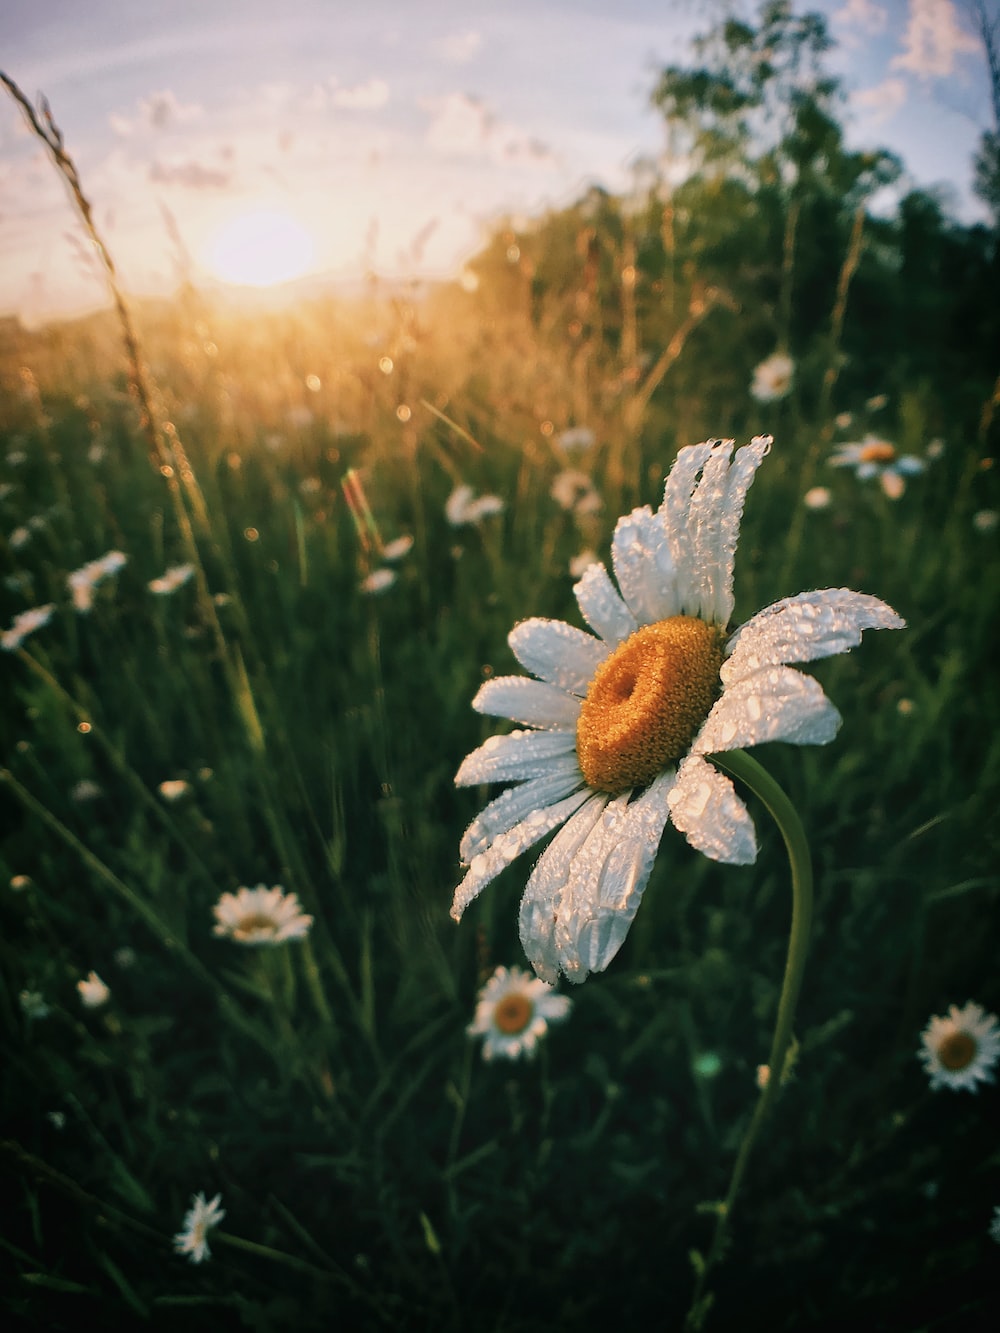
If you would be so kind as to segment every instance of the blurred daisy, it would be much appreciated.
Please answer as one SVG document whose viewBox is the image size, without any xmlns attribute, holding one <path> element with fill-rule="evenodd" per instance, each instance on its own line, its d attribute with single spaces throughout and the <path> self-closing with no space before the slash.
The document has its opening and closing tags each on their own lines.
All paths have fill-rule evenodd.
<svg viewBox="0 0 1000 1333">
<path fill-rule="evenodd" d="M 1000 1243 L 1000 1205 L 994 1209 L 994 1216 L 990 1224 L 989 1231 L 989 1235 L 995 1242 Z"/>
<path fill-rule="evenodd" d="M 557 474 L 550 489 L 550 495 L 562 509 L 583 514 L 595 513 L 601 508 L 602 502 L 589 475 L 581 470 L 567 469 Z"/>
<path fill-rule="evenodd" d="M 389 562 L 394 562 L 402 559 L 410 553 L 414 544 L 414 538 L 410 535 L 404 535 L 389 542 L 383 547 L 382 558 Z"/>
<path fill-rule="evenodd" d="M 225 1211 L 221 1209 L 221 1194 L 217 1194 L 211 1201 L 206 1201 L 204 1193 L 200 1192 L 192 1198 L 192 1204 L 185 1216 L 182 1230 L 173 1237 L 174 1250 L 180 1254 L 187 1254 L 192 1263 L 200 1263 L 211 1256 L 207 1240 L 207 1234 L 209 1230 L 218 1225 L 225 1216 Z"/>
<path fill-rule="evenodd" d="M 88 563 L 67 575 L 67 585 L 70 591 L 75 609 L 81 613 L 86 613 L 92 608 L 95 588 L 104 580 L 119 571 L 127 562 L 127 556 L 120 551 L 113 550 L 101 557 Z"/>
<path fill-rule="evenodd" d="M 473 487 L 463 484 L 455 488 L 449 496 L 445 506 L 446 519 L 453 526 L 461 526 L 475 524 L 485 517 L 499 514 L 504 508 L 503 501 L 496 495 L 489 494 L 474 498 Z"/>
<path fill-rule="evenodd" d="M 905 477 L 921 473 L 925 467 L 924 461 L 912 455 L 900 456 L 890 442 L 870 434 L 861 441 L 848 443 L 838 446 L 828 461 L 831 466 L 853 468 L 859 480 L 878 478 L 884 493 L 891 499 L 898 499 L 905 490 Z"/>
<path fill-rule="evenodd" d="M 74 785 L 70 792 L 70 797 L 75 803 L 82 804 L 98 799 L 103 793 L 101 786 L 90 779 L 82 779 Z"/>
<path fill-rule="evenodd" d="M 6 500 L 16 489 L 13 483 L 2 483 L 0 486 L 0 502 Z"/>
<path fill-rule="evenodd" d="M 183 779 L 169 779 L 161 782 L 158 787 L 159 794 L 167 801 L 174 802 L 179 800 L 191 791 L 190 783 Z"/>
<path fill-rule="evenodd" d="M 30 609 L 16 615 L 10 627 L 0 633 L 0 648 L 6 651 L 12 651 L 18 648 L 26 637 L 48 623 L 55 609 L 55 605 L 51 603 Z"/>
<path fill-rule="evenodd" d="M 155 578 L 148 583 L 149 590 L 158 595 L 169 595 L 182 586 L 191 579 L 194 573 L 194 567 L 190 564 L 182 564 L 177 566 L 169 567 L 162 575 Z"/>
<path fill-rule="evenodd" d="M 978 534 L 989 534 L 997 530 L 1000 525 L 1000 514 L 997 510 L 985 509 L 976 512 L 972 519 L 972 527 Z"/>
<path fill-rule="evenodd" d="M 511 719 L 529 729 L 490 738 L 462 762 L 455 784 L 514 783 L 486 806 L 461 838 L 460 855 L 469 870 L 456 891 L 451 913 L 455 919 L 512 860 L 562 825 L 529 877 L 520 910 L 521 944 L 539 976 L 553 983 L 562 972 L 575 982 L 607 967 L 623 943 L 645 888 L 668 816 L 694 847 L 717 861 L 746 865 L 757 858 L 754 824 L 731 782 L 707 756 L 779 739 L 799 745 L 832 741 L 842 720 L 815 680 L 787 666 L 849 650 L 869 628 L 901 628 L 905 622 L 875 597 L 839 589 L 807 593 L 775 603 L 730 634 L 734 556 L 745 495 L 772 441 L 759 436 L 732 456 L 733 440 L 713 441 L 680 450 L 668 479 L 660 510 L 643 507 L 618 520 L 611 546 L 617 589 L 602 564 L 590 565 L 574 589 L 581 612 L 595 635 L 555 620 L 529 619 L 515 626 L 508 641 L 520 664 L 538 678 L 502 677 L 486 681 L 472 703 L 478 712 Z"/>
<path fill-rule="evenodd" d="M 305 937 L 313 921 L 313 916 L 302 914 L 296 893 L 285 894 L 281 885 L 270 889 L 261 883 L 254 890 L 241 886 L 236 894 L 223 893 L 213 909 L 216 921 L 213 933 L 217 936 L 224 936 L 244 945 L 277 945 L 285 941 Z"/>
<path fill-rule="evenodd" d="M 24 892 L 32 886 L 32 879 L 27 875 L 19 874 L 14 876 L 10 879 L 9 886 L 14 892 Z"/>
<path fill-rule="evenodd" d="M 588 548 L 570 559 L 569 566 L 570 575 L 575 579 L 579 579 L 591 565 L 599 563 L 598 555 L 592 550 Z"/>
<path fill-rule="evenodd" d="M 975 1092 L 979 1081 L 994 1082 L 993 1068 L 1000 1059 L 1000 1035 L 997 1016 L 985 1012 L 981 1006 L 970 1001 L 961 1009 L 951 1004 L 947 1017 L 933 1016 L 921 1036 L 921 1047 L 918 1054 L 929 1077 L 932 1091 L 946 1086 L 956 1090 L 966 1089 Z"/>
<path fill-rule="evenodd" d="M 396 571 L 388 568 L 380 568 L 367 575 L 360 583 L 361 591 L 371 595 L 375 595 L 385 591 L 394 584 L 398 576 Z"/>
<path fill-rule="evenodd" d="M 786 396 L 790 390 L 794 371 L 794 361 L 785 353 L 776 351 L 755 367 L 750 393 L 758 402 L 768 402 L 777 400 Z"/>
<path fill-rule="evenodd" d="M 838 414 L 834 419 L 835 424 L 838 429 L 847 430 L 851 425 L 853 421 L 853 413 L 845 411 Z"/>
<path fill-rule="evenodd" d="M 889 400 L 888 395 L 883 393 L 873 396 L 866 400 L 865 406 L 869 411 L 874 412 L 879 411 L 887 405 Z"/>
<path fill-rule="evenodd" d="M 25 989 L 19 993 L 19 1004 L 26 1018 L 30 1021 L 44 1019 L 51 1012 L 41 993 Z"/>
<path fill-rule="evenodd" d="M 595 442 L 595 436 L 593 431 L 586 427 L 576 426 L 562 430 L 556 437 L 556 442 L 565 450 L 572 452 L 585 450 L 591 448 Z"/>
<path fill-rule="evenodd" d="M 19 526 L 10 533 L 8 540 L 9 544 L 12 549 L 19 549 L 26 545 L 31 539 L 31 529 L 26 526 Z"/>
<path fill-rule="evenodd" d="M 101 1007 L 109 1001 L 111 996 L 110 988 L 104 982 L 95 972 L 91 970 L 86 977 L 77 982 L 77 989 L 84 1007 L 93 1009 Z"/>
<path fill-rule="evenodd" d="M 489 1061 L 498 1056 L 512 1060 L 522 1057 L 532 1058 L 539 1041 L 545 1034 L 549 1023 L 563 1020 L 568 1014 L 572 1005 L 569 998 L 555 993 L 551 986 L 517 967 L 507 968 L 500 966 L 480 990 L 474 1020 L 467 1028 L 469 1035 L 483 1037 L 482 1059 Z"/>
<path fill-rule="evenodd" d="M 828 508 L 832 500 L 832 493 L 827 487 L 817 486 L 809 489 L 803 497 L 803 502 L 808 509 L 816 511 Z"/>
</svg>

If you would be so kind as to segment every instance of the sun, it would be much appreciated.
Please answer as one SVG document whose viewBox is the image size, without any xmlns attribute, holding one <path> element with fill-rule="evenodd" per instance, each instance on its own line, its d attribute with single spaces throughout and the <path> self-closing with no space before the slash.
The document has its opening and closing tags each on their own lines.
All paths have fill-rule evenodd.
<svg viewBox="0 0 1000 1333">
<path fill-rule="evenodd" d="M 267 287 L 293 279 L 308 271 L 314 256 L 314 242 L 309 232 L 289 214 L 276 210 L 262 208 L 242 213 L 222 225 L 207 242 L 204 256 L 207 268 L 218 278 L 230 283 L 258 287 Z"/>
</svg>

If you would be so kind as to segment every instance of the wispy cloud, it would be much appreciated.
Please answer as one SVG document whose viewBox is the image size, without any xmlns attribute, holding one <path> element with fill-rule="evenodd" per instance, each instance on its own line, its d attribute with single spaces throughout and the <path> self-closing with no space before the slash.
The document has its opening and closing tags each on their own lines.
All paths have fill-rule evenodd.
<svg viewBox="0 0 1000 1333">
<path fill-rule="evenodd" d="M 923 77 L 947 77 L 954 72 L 958 55 L 980 51 L 980 42 L 972 34 L 960 28 L 953 0 L 910 0 L 909 20 L 903 39 L 903 50 L 891 60 L 890 68 L 906 70 Z"/>
<path fill-rule="evenodd" d="M 475 31 L 470 30 L 449 35 L 434 44 L 434 49 L 445 61 L 455 64 L 467 64 L 476 56 L 482 47 L 483 41 L 481 34 Z"/>
<path fill-rule="evenodd" d="M 207 189 L 222 189 L 228 186 L 232 178 L 231 172 L 223 168 L 208 166 L 193 160 L 169 163 L 156 159 L 150 165 L 148 174 L 151 181 L 162 185 L 175 185 L 190 189 L 200 190 Z"/>
<path fill-rule="evenodd" d="M 546 166 L 555 164 L 554 154 L 543 142 L 508 123 L 500 121 L 478 97 L 464 93 L 452 93 L 442 97 L 425 99 L 419 105 L 432 116 L 427 132 L 427 144 L 432 150 L 450 155 L 481 156 L 507 162 L 521 161 Z"/>
<path fill-rule="evenodd" d="M 863 38 L 877 35 L 885 30 L 888 22 L 888 11 L 874 0 L 846 0 L 845 4 L 831 15 L 832 22 L 842 28 L 841 40 L 845 46 L 855 47 L 859 46 Z"/>
<path fill-rule="evenodd" d="M 901 109 L 906 102 L 908 93 L 905 80 L 898 77 L 889 77 L 873 87 L 856 91 L 851 96 L 851 101 L 855 106 L 872 113 L 876 122 L 885 121 Z"/>
<path fill-rule="evenodd" d="M 350 88 L 335 88 L 332 94 L 332 102 L 337 107 L 355 110 L 373 110 L 385 106 L 389 100 L 389 85 L 381 78 L 371 78 L 366 82 Z"/>
<path fill-rule="evenodd" d="M 142 100 L 139 105 L 140 114 L 144 122 L 153 129 L 162 130 L 181 124 L 197 120 L 202 114 L 203 109 L 199 104 L 181 104 L 171 90 L 163 90 L 152 94 L 149 98 Z"/>
</svg>

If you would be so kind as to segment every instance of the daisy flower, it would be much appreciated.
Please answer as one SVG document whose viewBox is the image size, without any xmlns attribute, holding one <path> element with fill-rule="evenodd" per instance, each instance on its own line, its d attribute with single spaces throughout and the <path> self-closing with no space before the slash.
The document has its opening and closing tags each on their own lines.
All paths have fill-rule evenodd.
<svg viewBox="0 0 1000 1333">
<path fill-rule="evenodd" d="M 84 1007 L 92 1009 L 98 1008 L 107 1003 L 111 997 L 111 990 L 95 971 L 90 971 L 86 977 L 77 982 L 77 989 Z"/>
<path fill-rule="evenodd" d="M 804 495 L 803 502 L 808 509 L 816 511 L 828 508 L 832 500 L 832 494 L 828 488 L 820 486 L 811 487 Z"/>
<path fill-rule="evenodd" d="M 382 552 L 382 556 L 385 561 L 394 562 L 405 558 L 413 548 L 414 540 L 412 535 L 406 534 L 386 543 Z"/>
<path fill-rule="evenodd" d="M 503 502 L 497 495 L 488 494 L 475 498 L 473 488 L 463 483 L 455 488 L 449 496 L 445 506 L 446 517 L 451 526 L 463 526 L 478 523 L 482 518 L 501 513 L 504 507 Z"/>
<path fill-rule="evenodd" d="M 149 590 L 158 595 L 167 595 L 171 594 L 191 579 L 194 573 L 194 566 L 187 563 L 168 568 L 162 575 L 155 578 L 148 583 Z"/>
<path fill-rule="evenodd" d="M 103 580 L 119 571 L 127 562 L 127 557 L 122 551 L 112 550 L 101 557 L 87 563 L 67 576 L 67 585 L 70 591 L 75 609 L 81 613 L 89 612 L 93 605 L 94 591 Z"/>
<path fill-rule="evenodd" d="M 862 441 L 840 444 L 827 462 L 832 466 L 853 468 L 859 481 L 878 478 L 883 491 L 889 499 L 897 499 L 905 492 L 906 477 L 921 473 L 925 467 L 924 461 L 912 455 L 899 455 L 893 444 L 879 437 L 869 434 Z"/>
<path fill-rule="evenodd" d="M 901 628 L 905 622 L 877 598 L 840 588 L 808 593 L 776 602 L 730 633 L 734 555 L 746 492 L 772 441 L 760 436 L 732 456 L 733 440 L 713 441 L 681 449 L 667 480 L 662 505 L 655 513 L 647 505 L 618 520 L 611 545 L 617 590 L 603 564 L 590 565 L 573 589 L 592 634 L 559 621 L 532 618 L 515 626 L 508 641 L 520 664 L 538 678 L 504 677 L 487 680 L 472 702 L 478 712 L 511 719 L 526 728 L 490 738 L 461 763 L 455 784 L 514 783 L 485 807 L 463 835 L 459 854 L 469 870 L 456 890 L 451 911 L 455 919 L 514 858 L 559 828 L 529 877 L 520 910 L 521 942 L 539 977 L 554 983 L 562 972 L 575 982 L 607 967 L 623 943 L 647 882 L 668 817 L 696 849 L 719 861 L 744 865 L 757 859 L 756 837 L 750 815 L 729 779 L 709 762 L 710 755 L 775 740 L 818 745 L 833 740 L 842 719 L 815 680 L 788 666 L 848 650 L 859 643 L 865 628 Z"/>
<path fill-rule="evenodd" d="M 302 938 L 306 935 L 313 921 L 313 916 L 302 914 L 296 893 L 285 894 L 281 885 L 269 889 L 262 883 L 254 889 L 240 887 L 237 894 L 223 893 L 213 909 L 216 920 L 213 934 L 247 945 L 277 945 L 287 940 Z"/>
<path fill-rule="evenodd" d="M 225 1211 L 220 1207 L 222 1194 L 218 1194 L 211 1200 L 207 1202 L 204 1193 L 200 1192 L 192 1197 L 192 1203 L 184 1218 L 183 1229 L 174 1236 L 173 1241 L 175 1251 L 180 1254 L 187 1254 L 192 1263 L 200 1263 L 211 1256 L 207 1241 L 207 1234 L 210 1229 L 218 1225 L 225 1216 Z"/>
<path fill-rule="evenodd" d="M 587 450 L 595 444 L 595 436 L 592 430 L 583 426 L 576 426 L 564 429 L 556 437 L 556 441 L 563 449 L 571 452 Z"/>
<path fill-rule="evenodd" d="M 387 568 L 380 568 L 366 575 L 359 585 L 362 592 L 371 595 L 376 595 L 385 591 L 395 583 L 398 576 L 395 570 Z"/>
<path fill-rule="evenodd" d="M 522 1056 L 532 1058 L 539 1041 L 545 1034 L 549 1023 L 562 1020 L 568 1015 L 572 1001 L 567 997 L 555 993 L 550 985 L 517 967 L 507 968 L 499 966 L 480 991 L 473 1022 L 467 1027 L 468 1035 L 484 1037 L 482 1052 L 483 1060 L 490 1061 L 496 1056 L 514 1060 Z"/>
<path fill-rule="evenodd" d="M 929 1077 L 932 1091 L 946 1086 L 956 1090 L 966 1089 L 975 1093 L 978 1081 L 990 1082 L 994 1080 L 993 1068 L 1000 1059 L 1000 1033 L 997 1016 L 985 1012 L 981 1006 L 970 1001 L 961 1010 L 955 1005 L 950 1005 L 948 1017 L 933 1016 L 921 1035 L 921 1047 L 918 1054 Z"/>
<path fill-rule="evenodd" d="M 572 469 L 566 469 L 557 474 L 552 483 L 549 494 L 563 510 L 572 510 L 579 514 L 591 514 L 600 510 L 602 503 L 589 475 L 583 471 Z"/>
<path fill-rule="evenodd" d="M 5 651 L 12 651 L 18 648 L 26 637 L 48 623 L 55 609 L 55 605 L 50 603 L 45 605 L 29 609 L 16 615 L 10 627 L 0 633 L 0 647 Z"/>
<path fill-rule="evenodd" d="M 176 802 L 189 793 L 191 789 L 190 783 L 183 779 L 167 779 L 160 783 L 157 790 L 162 797 L 169 802 Z"/>
<path fill-rule="evenodd" d="M 794 363 L 791 357 L 782 352 L 774 352 L 755 368 L 750 393 L 758 402 L 770 402 L 785 397 L 790 390 L 794 371 Z"/>
</svg>

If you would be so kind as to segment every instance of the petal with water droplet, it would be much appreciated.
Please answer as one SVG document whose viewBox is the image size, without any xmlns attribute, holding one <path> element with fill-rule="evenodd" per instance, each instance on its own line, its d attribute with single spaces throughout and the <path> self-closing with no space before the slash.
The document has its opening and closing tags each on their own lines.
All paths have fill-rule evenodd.
<svg viewBox="0 0 1000 1333">
<path fill-rule="evenodd" d="M 510 676 L 491 679 L 482 685 L 473 700 L 472 706 L 477 712 L 512 720 L 526 725 L 549 729 L 575 729 L 580 707 L 580 699 L 548 683 L 527 678 Z"/>
<path fill-rule="evenodd" d="M 757 848 L 753 824 L 745 805 L 737 795 L 731 781 L 699 755 L 690 755 L 680 764 L 676 783 L 667 797 L 672 822 L 694 847 L 712 859 L 729 864 L 751 864 L 756 860 Z"/>
<path fill-rule="evenodd" d="M 596 669 L 609 655 L 608 645 L 584 631 L 557 620 L 534 618 L 520 622 L 510 633 L 507 640 L 515 656 L 522 666 L 534 675 L 564 691 L 581 696 L 586 694 Z"/>
<path fill-rule="evenodd" d="M 639 625 L 650 624 L 677 614 L 681 608 L 669 545 L 661 516 L 644 506 L 619 519 L 613 536 L 612 552 L 615 575 L 625 602 Z"/>
<path fill-rule="evenodd" d="M 496 837 L 506 832 L 536 810 L 546 808 L 572 793 L 584 784 L 575 755 L 571 754 L 558 761 L 554 761 L 549 772 L 540 777 L 505 790 L 485 807 L 470 825 L 463 836 L 459 851 L 462 862 L 468 865 L 474 856 L 486 850 Z"/>
<path fill-rule="evenodd" d="M 818 682 L 811 677 L 789 667 L 769 667 L 726 687 L 692 744 L 692 754 L 707 754 L 748 747 L 778 740 L 794 744 L 824 744 L 834 739 L 841 722 L 840 715 L 827 698 Z"/>
<path fill-rule="evenodd" d="M 638 623 L 616 589 L 603 563 L 590 565 L 575 586 L 574 591 L 582 615 L 589 625 L 609 644 L 616 646 L 630 636 L 638 628 Z"/>
<path fill-rule="evenodd" d="M 562 766 L 567 755 L 573 755 L 575 763 L 576 743 L 575 733 L 568 731 L 514 731 L 507 735 L 492 736 L 465 758 L 455 777 L 455 785 L 461 787 L 499 782 L 522 781 L 542 776 Z"/>
</svg>

